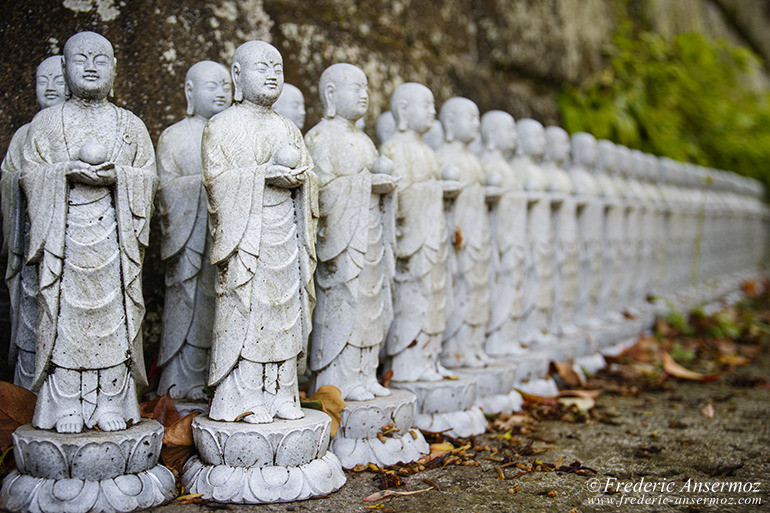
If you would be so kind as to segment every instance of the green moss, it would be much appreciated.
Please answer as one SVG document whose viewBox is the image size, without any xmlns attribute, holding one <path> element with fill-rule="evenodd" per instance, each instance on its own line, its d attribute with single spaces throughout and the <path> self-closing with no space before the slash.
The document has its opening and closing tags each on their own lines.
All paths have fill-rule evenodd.
<svg viewBox="0 0 770 513">
<path fill-rule="evenodd" d="M 752 75 L 762 64 L 759 58 L 747 48 L 733 45 L 723 40 L 713 41 L 699 34 L 683 34 L 670 38 L 646 31 L 634 33 L 630 20 L 621 18 L 610 54 L 608 67 L 599 74 L 577 87 L 567 87 L 560 93 L 559 106 L 564 125 L 569 132 L 586 131 L 600 138 L 606 138 L 633 148 L 683 161 L 729 170 L 757 178 L 770 186 L 770 95 L 752 86 Z"/>
</svg>

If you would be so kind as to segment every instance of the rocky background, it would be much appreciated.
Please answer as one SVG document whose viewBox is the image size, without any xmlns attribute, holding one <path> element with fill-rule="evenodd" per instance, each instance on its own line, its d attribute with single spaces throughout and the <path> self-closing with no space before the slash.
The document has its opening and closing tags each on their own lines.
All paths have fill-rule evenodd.
<svg viewBox="0 0 770 513">
<path fill-rule="evenodd" d="M 5 149 L 14 131 L 32 118 L 37 109 L 34 94 L 35 66 L 46 57 L 60 52 L 66 39 L 78 30 L 95 30 L 112 40 L 119 63 L 114 102 L 135 112 L 146 124 L 155 142 L 162 129 L 183 117 L 185 106 L 182 84 L 187 68 L 198 60 L 209 59 L 228 64 L 234 49 L 245 40 L 264 39 L 275 45 L 284 55 L 286 80 L 303 90 L 308 108 L 307 129 L 321 118 L 316 83 L 324 67 L 344 60 L 362 68 L 369 78 L 371 99 L 367 123 L 370 132 L 379 113 L 386 110 L 391 91 L 403 81 L 421 81 L 433 90 L 438 104 L 458 94 L 476 100 L 481 110 L 506 109 L 517 118 L 533 117 L 548 125 L 560 123 L 556 97 L 565 84 L 578 84 L 602 71 L 619 16 L 630 16 L 638 26 L 664 34 L 695 31 L 750 47 L 767 63 L 770 59 L 770 0 L 441 0 L 264 0 L 6 0 L 0 7 L 0 105 L 0 148 Z M 146 260 L 145 283 L 148 304 L 147 347 L 153 355 L 158 337 L 163 280 L 156 231 Z M 0 348 L 7 337 L 7 300 L 0 312 Z"/>
</svg>

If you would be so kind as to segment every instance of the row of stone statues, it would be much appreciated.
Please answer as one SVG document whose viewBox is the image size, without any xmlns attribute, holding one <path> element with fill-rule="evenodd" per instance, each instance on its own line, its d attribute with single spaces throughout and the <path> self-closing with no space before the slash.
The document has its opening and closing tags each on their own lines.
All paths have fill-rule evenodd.
<svg viewBox="0 0 770 513">
<path fill-rule="evenodd" d="M 556 390 L 547 375 L 549 362 L 574 360 L 579 371 L 603 365 L 602 352 L 617 351 L 650 325 L 661 297 L 684 305 L 720 298 L 757 267 L 762 257 L 768 218 L 758 183 L 734 175 L 657 158 L 603 141 L 492 110 L 482 115 L 468 98 L 449 98 L 436 115 L 432 91 L 416 82 L 399 85 L 377 127 L 379 150 L 360 128 L 368 107 L 368 77 L 355 65 L 336 63 L 325 70 L 318 83 L 324 118 L 303 137 L 304 100 L 299 89 L 284 83 L 281 53 L 265 42 L 250 41 L 236 49 L 230 69 L 208 60 L 193 65 L 184 80 L 188 117 L 162 132 L 155 152 L 142 121 L 108 101 L 116 70 L 112 45 L 100 35 L 84 31 L 67 40 L 63 56 L 46 59 L 37 70 L 37 93 L 43 111 L 15 134 L 2 165 L 3 241 L 13 316 L 11 353 L 17 383 L 39 393 L 34 420 L 14 433 L 17 468 L 2 484 L 0 507 L 13 511 L 70 511 L 127 511 L 154 506 L 174 496 L 173 476 L 158 461 L 163 427 L 139 416 L 135 386 L 146 384 L 141 335 L 144 308 L 141 290 L 141 269 L 154 204 L 162 225 L 161 256 L 166 263 L 166 290 L 158 364 L 162 370 L 157 394 L 169 393 L 181 408 L 204 412 L 192 421 L 197 454 L 184 468 L 182 481 L 188 491 L 223 502 L 256 503 L 299 500 L 329 493 L 345 484 L 342 469 L 369 462 L 388 464 L 416 459 L 430 451 L 418 428 L 466 437 L 485 431 L 484 413 L 513 412 L 520 406 L 519 389 L 548 394 Z M 348 403 L 336 437 L 325 414 L 300 407 L 298 383 L 307 376 L 310 394 L 327 384 L 337 386 Z M 378 382 L 378 368 L 393 373 L 388 388 Z M 209 406 L 206 386 L 215 389 Z"/>
</svg>

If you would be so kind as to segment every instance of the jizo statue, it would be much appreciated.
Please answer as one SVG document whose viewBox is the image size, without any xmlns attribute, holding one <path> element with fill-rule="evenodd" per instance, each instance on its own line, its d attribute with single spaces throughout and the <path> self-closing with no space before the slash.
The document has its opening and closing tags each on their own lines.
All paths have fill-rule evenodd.
<svg viewBox="0 0 770 513">
<path fill-rule="evenodd" d="M 304 97 L 302 93 L 297 87 L 287 83 L 284 83 L 283 89 L 278 99 L 274 105 L 274 111 L 288 118 L 295 123 L 300 130 L 304 128 L 306 114 Z"/>
<path fill-rule="evenodd" d="M 380 147 L 391 137 L 393 136 L 396 131 L 396 122 L 393 113 L 390 111 L 385 111 L 378 118 L 375 126 L 376 136 Z"/>
<path fill-rule="evenodd" d="M 485 348 L 487 353 L 494 356 L 520 355 L 523 351 L 517 340 L 522 303 L 522 268 L 526 243 L 526 222 L 527 204 L 521 183 L 507 159 L 516 147 L 516 132 L 514 118 L 504 111 L 489 111 L 481 117 L 481 134 L 483 142 L 483 150 L 480 157 L 487 181 L 496 176 L 504 192 L 499 201 L 491 207 L 490 221 L 492 248 L 490 282 L 492 301 Z"/>
<path fill-rule="evenodd" d="M 201 182 L 201 144 L 204 127 L 211 117 L 229 107 L 232 102 L 232 85 L 229 70 L 220 64 L 210 61 L 202 61 L 192 66 L 187 73 L 184 86 L 187 100 L 187 117 L 168 128 L 161 134 L 157 149 L 157 165 L 160 182 L 157 198 L 163 236 L 161 243 L 161 256 L 166 262 L 166 288 L 161 341 L 158 363 L 163 368 L 158 387 L 158 394 L 169 392 L 173 398 L 200 401 L 207 399 L 204 391 L 207 381 L 214 315 L 215 283 L 215 270 L 209 259 L 210 238 L 206 195 Z"/>
<path fill-rule="evenodd" d="M 319 89 L 324 110 L 323 120 L 308 132 L 305 139 L 319 179 L 319 229 L 317 245 L 318 267 L 316 271 L 317 297 L 308 366 L 314 374 L 310 392 L 325 384 L 340 387 L 343 399 L 366 400 L 391 393 L 377 382 L 376 374 L 380 350 L 393 318 L 391 287 L 394 274 L 395 217 L 393 192 L 397 183 L 391 175 L 393 165 L 389 159 L 379 156 L 373 142 L 354 125 L 365 115 L 368 105 L 368 85 L 366 75 L 352 64 L 338 63 L 327 68 L 321 75 Z"/>
<path fill-rule="evenodd" d="M 485 191 L 486 176 L 479 160 L 467 147 L 477 136 L 480 129 L 479 111 L 476 105 L 468 99 L 456 97 L 446 101 L 440 110 L 440 120 L 444 131 L 445 143 L 437 152 L 439 163 L 444 166 L 454 165 L 459 170 L 459 180 L 464 186 L 456 201 L 449 231 L 454 233 L 450 255 L 450 271 L 452 275 L 453 304 L 448 313 L 442 353 L 442 362 L 445 366 L 458 367 L 481 367 L 490 360 L 484 349 L 486 331 L 490 316 L 489 309 L 489 284 L 490 233 Z"/>
<path fill-rule="evenodd" d="M 396 133 L 382 145 L 382 153 L 394 162 L 394 177 L 399 178 L 398 187 L 396 270 L 393 305 L 395 318 L 387 339 L 386 348 L 395 381 L 440 381 L 451 373 L 438 363 L 446 321 L 447 289 L 446 261 L 448 252 L 444 206 L 444 198 L 456 195 L 459 186 L 457 182 L 443 180 L 434 151 L 422 141 L 422 135 L 430 129 L 435 115 L 434 99 L 429 89 L 417 83 L 407 83 L 398 87 L 391 98 L 391 108 L 396 124 Z"/>
<path fill-rule="evenodd" d="M 63 70 L 72 99 L 40 112 L 31 123 L 23 150 L 22 181 L 29 203 L 30 227 L 28 262 L 37 264 L 40 283 L 36 365 L 33 389 L 40 390 L 32 425 L 68 434 L 95 427 L 107 432 L 125 429 L 128 423 L 140 421 L 135 384 L 146 385 L 141 328 L 144 312 L 141 282 L 142 261 L 147 241 L 157 179 L 153 149 L 147 129 L 137 117 L 107 101 L 117 70 L 111 42 L 92 32 L 81 32 L 71 37 L 64 46 Z"/>
<path fill-rule="evenodd" d="M 302 418 L 297 389 L 297 360 L 304 353 L 311 328 L 311 315 L 315 300 L 313 281 L 317 208 L 316 184 L 311 160 L 298 127 L 292 121 L 274 112 L 273 107 L 283 88 L 283 62 L 280 53 L 270 44 L 260 41 L 249 41 L 236 49 L 231 68 L 234 86 L 234 104 L 210 120 L 202 134 L 203 182 L 207 192 L 212 238 L 210 251 L 211 261 L 216 267 L 216 300 L 209 384 L 216 387 L 209 415 L 212 420 L 268 423 L 275 417 L 285 419 Z"/>
<path fill-rule="evenodd" d="M 22 150 L 29 128 L 28 123 L 19 129 L 12 138 L 2 165 L 2 177 L 0 181 L 0 202 L 3 220 L 3 254 L 8 258 L 5 278 L 10 297 L 11 315 L 11 326 L 9 364 L 15 367 L 14 383 L 30 390 L 35 372 L 35 333 L 38 309 L 36 296 L 38 287 L 37 271 L 35 266 L 25 264 L 29 241 L 30 222 L 27 213 L 27 201 L 20 184 Z M 44 60 L 38 67 L 36 73 L 36 96 L 41 109 L 66 101 L 67 96 L 61 56 L 52 56 Z"/>
</svg>

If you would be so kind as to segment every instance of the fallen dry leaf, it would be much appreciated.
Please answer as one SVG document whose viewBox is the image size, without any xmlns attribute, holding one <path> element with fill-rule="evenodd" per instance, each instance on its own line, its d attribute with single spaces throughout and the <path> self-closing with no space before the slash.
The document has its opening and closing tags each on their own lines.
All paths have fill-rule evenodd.
<svg viewBox="0 0 770 513">
<path fill-rule="evenodd" d="M 22 387 L 6 382 L 0 381 L 0 419 L 0 448 L 4 449 L 12 444 L 12 434 L 14 430 L 20 426 L 31 422 L 34 412 L 37 397 L 30 391 Z"/>
<path fill-rule="evenodd" d="M 335 436 L 338 430 L 341 420 L 341 412 L 348 405 L 342 398 L 340 389 L 332 385 L 324 385 L 317 390 L 309 399 L 307 403 L 303 403 L 303 406 L 312 406 L 308 403 L 319 402 L 321 407 L 321 411 L 329 415 L 332 421 L 331 426 L 331 437 Z"/>
<path fill-rule="evenodd" d="M 593 398 L 577 397 L 560 397 L 558 400 L 560 404 L 568 407 L 571 406 L 575 406 L 578 410 L 582 412 L 586 412 L 595 406 L 595 402 Z"/>
<path fill-rule="evenodd" d="M 191 456 L 195 455 L 195 449 L 194 445 L 179 445 L 167 444 L 162 447 L 160 455 L 164 465 L 171 470 L 181 470 L 183 466 Z"/>
<path fill-rule="evenodd" d="M 663 363 L 663 369 L 667 374 L 677 378 L 694 381 L 707 382 L 713 381 L 722 376 L 723 372 L 711 375 L 705 375 L 685 368 L 678 364 L 667 352 L 662 353 Z"/>
<path fill-rule="evenodd" d="M 194 444 L 191 425 L 192 421 L 201 412 L 191 412 L 180 419 L 168 427 L 165 431 L 163 439 L 163 443 L 184 446 L 189 446 Z"/>
<path fill-rule="evenodd" d="M 166 394 L 156 397 L 150 401 L 139 404 L 142 417 L 152 419 L 160 423 L 165 427 L 169 427 L 176 422 L 181 419 L 181 416 L 176 408 L 173 400 L 168 391 Z"/>
<path fill-rule="evenodd" d="M 375 502 L 384 498 L 391 496 L 404 496 L 413 495 L 426 492 L 434 489 L 434 487 L 429 487 L 429 488 L 411 491 L 397 491 L 392 489 L 388 489 L 377 492 L 362 499 L 365 502 Z"/>
<path fill-rule="evenodd" d="M 715 413 L 713 405 L 711 403 L 707 403 L 702 410 L 702 414 L 707 418 L 713 418 Z"/>
<path fill-rule="evenodd" d="M 535 403 L 556 406 L 557 402 L 555 397 L 549 397 L 532 394 L 522 391 L 518 389 L 515 389 L 522 397 L 525 403 Z"/>
<path fill-rule="evenodd" d="M 568 387 L 583 387 L 585 384 L 582 378 L 574 369 L 572 363 L 568 362 L 550 362 L 551 370 L 557 374 Z"/>
<path fill-rule="evenodd" d="M 394 373 L 393 369 L 388 369 L 383 375 L 381 381 L 381 383 L 383 387 L 387 387 L 392 379 L 394 374 Z"/>
<path fill-rule="evenodd" d="M 577 397 L 589 399 L 596 399 L 603 392 L 600 390 L 590 390 L 575 389 L 571 390 L 564 390 L 559 392 L 558 397 Z"/>
</svg>

